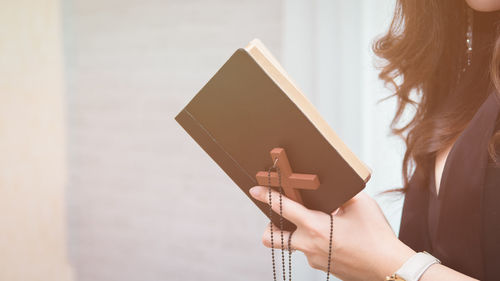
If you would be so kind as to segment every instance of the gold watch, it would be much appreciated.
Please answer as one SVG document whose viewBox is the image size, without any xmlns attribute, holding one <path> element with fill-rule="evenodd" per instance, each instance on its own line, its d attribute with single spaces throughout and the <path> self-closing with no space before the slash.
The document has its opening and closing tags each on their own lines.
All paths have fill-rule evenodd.
<svg viewBox="0 0 500 281">
<path fill-rule="evenodd" d="M 402 278 L 402 277 L 397 274 L 392 274 L 394 275 L 388 276 L 386 277 L 386 281 L 406 281 L 406 280 Z"/>
</svg>

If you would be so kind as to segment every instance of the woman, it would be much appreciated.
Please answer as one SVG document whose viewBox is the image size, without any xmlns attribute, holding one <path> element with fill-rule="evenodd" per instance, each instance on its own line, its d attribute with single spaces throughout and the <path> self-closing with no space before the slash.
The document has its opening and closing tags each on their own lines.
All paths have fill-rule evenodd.
<svg viewBox="0 0 500 281">
<path fill-rule="evenodd" d="M 398 0 L 395 15 L 389 31 L 373 45 L 375 53 L 386 61 L 379 77 L 392 86 L 399 101 L 392 127 L 394 133 L 404 138 L 407 148 L 403 162 L 404 186 L 400 191 L 406 194 L 399 238 L 393 232 L 375 201 L 362 192 L 333 213 L 333 226 L 332 273 L 343 280 L 387 280 L 398 280 L 394 274 L 402 272 L 414 274 L 409 280 L 500 280 L 500 207 L 496 206 L 500 199 L 500 166 L 496 161 L 496 143 L 500 142 L 499 110 L 500 106 L 500 72 L 500 43 L 497 39 L 497 27 L 500 23 L 500 0 Z M 330 215 L 309 209 L 283 197 L 283 216 L 297 225 L 291 244 L 292 248 L 304 252 L 313 268 L 327 270 L 329 241 Z M 415 106 L 416 114 L 408 124 L 400 128 L 395 127 L 407 106 Z M 251 189 L 252 196 L 261 201 L 268 202 L 268 188 L 258 186 Z M 440 260 L 441 264 L 434 259 L 426 264 L 417 262 L 416 253 L 425 251 Z M 268 227 L 263 238 L 264 244 L 270 248 L 270 232 Z M 416 102 L 409 96 L 412 91 L 418 94 Z M 278 201 L 279 193 L 272 192 L 274 202 Z M 290 233 L 284 232 L 286 242 Z M 277 213 L 279 206 L 275 204 L 274 208 Z"/>
</svg>

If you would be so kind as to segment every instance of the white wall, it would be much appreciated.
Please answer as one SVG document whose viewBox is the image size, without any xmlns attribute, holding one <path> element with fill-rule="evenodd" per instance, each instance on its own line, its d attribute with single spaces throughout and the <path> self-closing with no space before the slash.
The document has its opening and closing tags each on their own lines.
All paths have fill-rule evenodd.
<svg viewBox="0 0 500 281">
<path fill-rule="evenodd" d="M 71 254 L 78 279 L 83 281 L 182 280 L 269 280 L 272 276 L 269 249 L 262 246 L 260 239 L 267 221 L 224 173 L 172 119 L 234 51 L 255 37 L 261 38 L 343 139 L 373 170 L 373 177 L 366 190 L 371 194 L 401 184 L 400 167 L 403 149 L 399 140 L 387 137 L 389 121 L 394 111 L 394 102 L 374 103 L 388 94 L 376 77 L 370 50 L 371 39 L 386 28 L 392 12 L 393 0 L 285 0 L 281 1 L 249 0 L 148 0 L 65 0 L 65 33 L 68 91 L 70 182 L 68 186 L 70 241 Z M 309 268 L 303 255 L 295 252 L 294 261 L 294 280 L 324 280 L 324 274 Z M 391 204 L 377 197 L 397 232 L 400 214 L 401 200 Z"/>
<path fill-rule="evenodd" d="M 385 31 L 391 19 L 394 8 L 394 0 L 353 0 L 349 1 L 335 0 L 286 0 L 284 5 L 283 48 L 283 65 L 299 86 L 315 105 L 332 127 L 354 152 L 373 169 L 372 177 L 367 186 L 366 191 L 377 199 L 396 233 L 398 233 L 403 198 L 399 196 L 376 196 L 379 192 L 402 185 L 401 164 L 404 149 L 403 144 L 397 137 L 389 137 L 389 123 L 395 111 L 395 100 L 386 101 L 377 105 L 377 101 L 390 93 L 377 78 L 377 72 L 374 66 L 374 56 L 371 50 L 371 44 L 375 37 Z M 309 268 L 303 255 L 296 255 L 297 280 L 324 280 L 324 273 Z"/>
<path fill-rule="evenodd" d="M 244 280 L 264 280 L 272 277 L 269 250 L 262 245 L 260 239 L 268 221 L 226 175 L 174 120 L 176 115 L 238 47 L 243 47 L 254 37 L 260 37 L 279 58 L 281 43 L 281 1 L 252 0 L 245 1 L 223 0 L 69 0 L 65 4 L 65 28 L 68 76 L 69 148 L 70 181 L 68 187 L 71 252 L 79 281 Z"/>
</svg>

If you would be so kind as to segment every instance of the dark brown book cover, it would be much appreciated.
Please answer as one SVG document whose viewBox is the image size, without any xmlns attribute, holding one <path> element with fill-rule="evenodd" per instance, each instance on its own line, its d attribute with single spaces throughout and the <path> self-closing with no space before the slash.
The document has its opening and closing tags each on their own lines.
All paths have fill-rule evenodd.
<svg viewBox="0 0 500 281">
<path fill-rule="evenodd" d="M 338 137 L 309 101 L 300 91 L 259 40 L 254 40 L 245 48 L 238 49 L 175 118 L 187 132 L 261 210 L 269 218 L 269 206 L 252 198 L 247 191 L 257 184 L 256 175 L 259 171 L 267 171 L 273 164 L 270 154 L 271 149 L 279 147 L 285 149 L 292 170 L 297 173 L 316 174 L 321 182 L 317 190 L 299 190 L 303 203 L 308 208 L 323 211 L 327 213 L 331 212 L 362 190 L 369 179 L 371 172 L 347 147 Z M 285 220 L 284 229 L 289 230 L 294 229 L 293 224 Z M 273 214 L 273 223 L 279 226 L 279 214 Z"/>
</svg>

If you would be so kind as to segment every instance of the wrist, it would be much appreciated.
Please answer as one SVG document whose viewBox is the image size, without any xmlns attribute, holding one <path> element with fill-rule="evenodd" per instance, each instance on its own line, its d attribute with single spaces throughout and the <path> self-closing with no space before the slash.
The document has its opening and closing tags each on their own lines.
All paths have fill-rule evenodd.
<svg viewBox="0 0 500 281">
<path fill-rule="evenodd" d="M 389 276 L 393 274 L 412 256 L 417 253 L 409 247 L 398 239 L 396 237 L 389 245 L 389 246 L 384 249 L 384 253 L 380 260 L 382 264 L 378 268 L 377 277 L 378 275 L 378 280 L 386 280 L 386 276 Z"/>
</svg>

